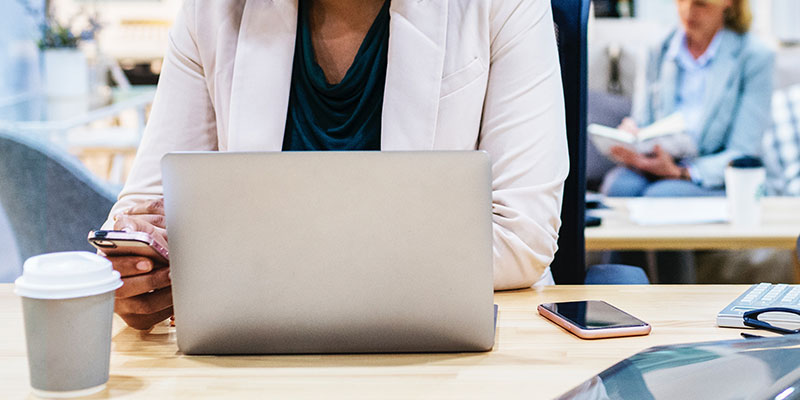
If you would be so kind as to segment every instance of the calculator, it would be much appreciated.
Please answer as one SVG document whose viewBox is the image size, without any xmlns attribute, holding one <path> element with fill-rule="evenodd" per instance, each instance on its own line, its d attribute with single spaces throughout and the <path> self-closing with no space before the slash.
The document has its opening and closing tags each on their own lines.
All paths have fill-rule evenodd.
<svg viewBox="0 0 800 400">
<path fill-rule="evenodd" d="M 771 307 L 785 307 L 800 310 L 800 285 L 761 283 L 751 286 L 751 287 L 717 314 L 717 326 L 724 327 L 746 328 L 743 322 L 743 315 L 746 311 Z M 800 323 L 800 316 L 788 313 L 771 313 L 770 316 L 763 316 L 758 319 L 774 324 L 787 323 Z"/>
</svg>

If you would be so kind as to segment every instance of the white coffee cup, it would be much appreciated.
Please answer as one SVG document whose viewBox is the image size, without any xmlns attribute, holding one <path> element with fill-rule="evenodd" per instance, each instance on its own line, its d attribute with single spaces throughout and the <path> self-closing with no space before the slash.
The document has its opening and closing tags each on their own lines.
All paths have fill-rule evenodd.
<svg viewBox="0 0 800 400">
<path fill-rule="evenodd" d="M 83 396 L 103 390 L 109 378 L 110 350 L 115 290 L 122 285 L 119 272 L 115 271 L 107 259 L 88 252 L 61 252 L 30 257 L 23 265 L 23 275 L 15 281 L 15 293 L 22 297 L 31 386 L 35 395 L 48 398 L 59 398 Z"/>
<path fill-rule="evenodd" d="M 732 161 L 726 169 L 725 174 L 725 183 L 729 217 L 732 224 L 738 226 L 756 226 L 761 224 L 762 215 L 761 204 L 761 199 L 764 195 L 765 187 L 766 172 L 762 162 L 758 158 L 750 157 L 742 157 Z"/>
</svg>

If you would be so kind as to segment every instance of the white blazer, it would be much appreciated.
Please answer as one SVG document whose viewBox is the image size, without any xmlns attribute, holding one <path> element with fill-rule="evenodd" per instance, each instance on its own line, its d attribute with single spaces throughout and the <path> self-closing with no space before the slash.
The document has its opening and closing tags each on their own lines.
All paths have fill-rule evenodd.
<svg viewBox="0 0 800 400">
<path fill-rule="evenodd" d="M 527 288 L 539 280 L 551 280 L 548 267 L 556 250 L 563 185 L 569 169 L 565 130 L 564 105 L 550 0 L 391 0 L 388 63 L 383 110 L 381 150 L 485 150 L 491 155 L 493 176 L 493 241 L 495 289 Z M 177 150 L 281 151 L 288 105 L 297 20 L 297 0 L 186 0 L 173 27 L 151 115 L 128 180 L 112 210 L 111 216 L 139 202 L 163 196 L 160 163 L 163 154 Z M 110 217 L 105 226 L 113 226 Z"/>
</svg>

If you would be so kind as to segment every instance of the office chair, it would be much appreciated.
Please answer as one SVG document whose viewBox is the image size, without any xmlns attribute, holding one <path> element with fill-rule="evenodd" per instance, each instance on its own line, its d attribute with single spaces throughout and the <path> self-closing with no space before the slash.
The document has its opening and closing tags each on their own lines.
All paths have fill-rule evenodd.
<svg viewBox="0 0 800 400">
<path fill-rule="evenodd" d="M 586 107 L 587 85 L 587 28 L 590 0 L 553 0 L 551 2 L 559 54 L 565 103 L 566 126 L 570 163 L 570 171 L 565 183 L 561 217 L 562 222 L 558 243 L 559 248 L 551 265 L 551 269 L 556 283 L 563 284 L 583 284 L 585 275 L 585 239 L 584 234 L 585 218 L 586 166 Z"/>
<path fill-rule="evenodd" d="M 0 131 L 0 203 L 4 209 L 16 241 L 20 257 L 23 261 L 31 256 L 49 252 L 82 250 L 93 251 L 86 238 L 89 231 L 98 227 L 103 223 L 116 199 L 116 191 L 109 185 L 94 176 L 76 159 L 61 149 L 49 143 Z"/>
<path fill-rule="evenodd" d="M 560 63 L 565 103 L 566 127 L 570 164 L 570 172 L 565 182 L 561 216 L 562 224 L 559 234 L 558 244 L 559 248 L 551 265 L 551 271 L 557 284 L 593 284 L 648 283 L 647 275 L 638 267 L 614 264 L 595 265 L 589 268 L 588 275 L 585 263 L 585 239 L 584 232 L 586 221 L 585 205 L 587 142 L 586 137 L 587 115 L 586 107 L 587 99 L 587 29 L 590 0 L 551 0 Z"/>
</svg>

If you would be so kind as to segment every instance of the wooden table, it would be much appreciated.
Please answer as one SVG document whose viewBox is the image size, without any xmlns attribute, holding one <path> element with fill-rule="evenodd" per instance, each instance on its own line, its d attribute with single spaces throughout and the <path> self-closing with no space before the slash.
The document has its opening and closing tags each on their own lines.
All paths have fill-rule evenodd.
<svg viewBox="0 0 800 400">
<path fill-rule="evenodd" d="M 784 197 L 763 198 L 763 222 L 761 226 L 745 228 L 724 224 L 640 226 L 630 221 L 626 204 L 631 198 L 608 198 L 603 201 L 612 209 L 600 212 L 603 219 L 601 226 L 585 228 L 586 250 L 731 250 L 769 247 L 773 248 L 794 249 L 800 232 L 800 198 Z M 676 197 L 675 202 L 686 201 Z"/>
<path fill-rule="evenodd" d="M 256 398 L 340 398 L 371 399 L 378 398 L 513 399 L 550 398 L 559 395 L 624 358 L 651 346 L 690 342 L 740 338 L 740 330 L 715 327 L 715 314 L 748 287 L 741 286 L 561 286 L 497 293 L 494 299 L 499 305 L 497 340 L 494 350 L 486 353 L 452 354 L 344 355 L 187 357 L 178 353 L 172 328 L 161 325 L 148 334 L 126 328 L 118 317 L 114 324 L 110 378 L 107 389 L 93 398 L 198 398 L 203 397 Z M 581 299 L 603 299 L 652 324 L 653 330 L 649 336 L 588 341 L 577 338 L 537 315 L 538 303 Z M 0 389 L 4 399 L 28 398 L 30 392 L 20 301 L 12 292 L 12 285 L 0 285 Z"/>
</svg>

